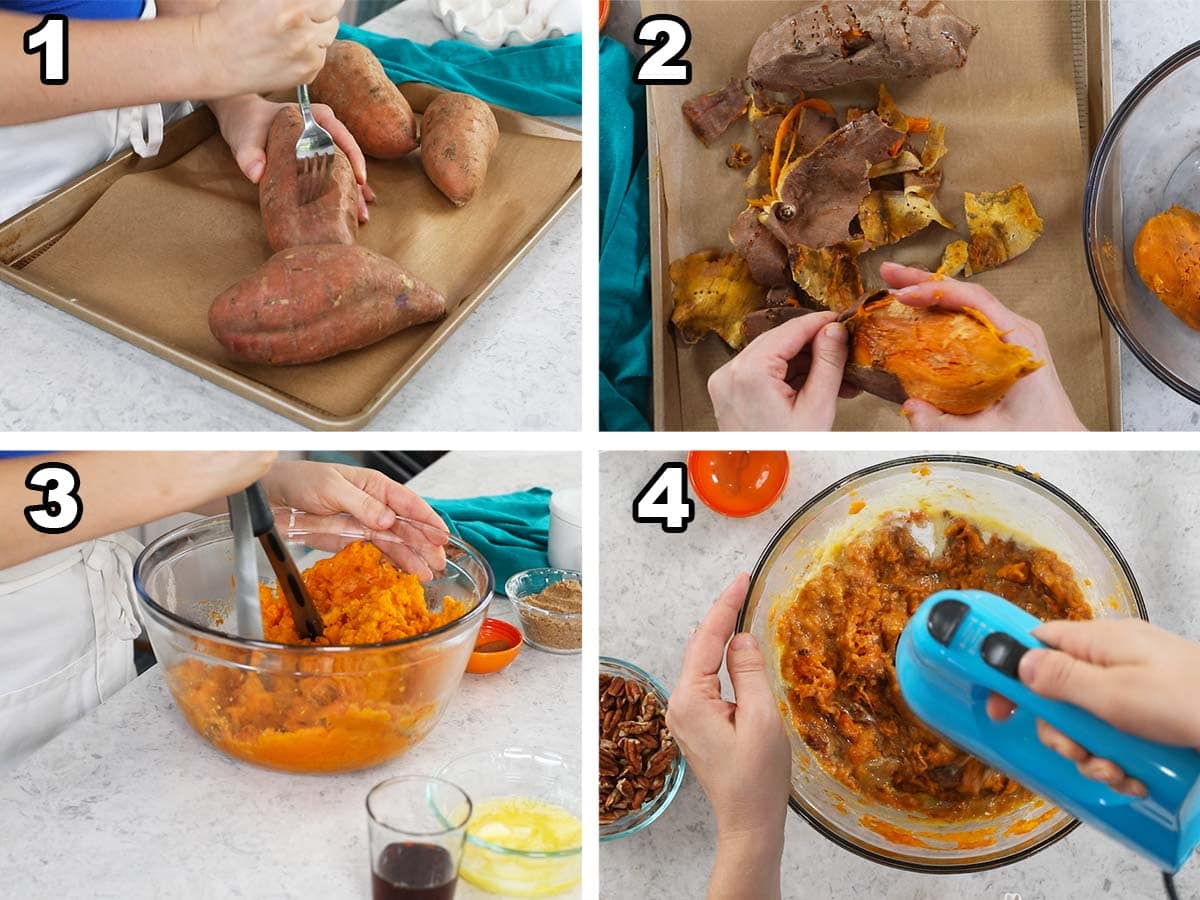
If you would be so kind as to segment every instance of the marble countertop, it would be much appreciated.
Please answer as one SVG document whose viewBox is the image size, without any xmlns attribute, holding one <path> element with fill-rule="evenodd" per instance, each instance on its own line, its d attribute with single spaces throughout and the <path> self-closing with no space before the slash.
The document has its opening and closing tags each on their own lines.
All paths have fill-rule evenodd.
<svg viewBox="0 0 1200 900">
<path fill-rule="evenodd" d="M 368 430 L 391 431 L 578 430 L 581 419 L 581 314 L 582 204 L 577 200 L 478 308 L 371 423 Z M 6 283 L 0 283 L 0 307 L 4 312 L 7 341 L 0 388 L 0 428 L 23 431 L 156 430 L 221 430 L 266 431 L 303 430 L 302 426 L 62 312 Z M 428 43 L 451 36 L 430 12 L 426 0 L 410 0 L 363 24 L 372 30 Z M 580 118 L 556 120 L 578 129 Z"/>
<path fill-rule="evenodd" d="M 337 776 L 296 776 L 259 769 L 226 757 L 192 732 L 175 709 L 157 665 L 4 776 L 0 794 L 0 895 L 16 898 L 84 898 L 241 897 L 268 900 L 302 897 L 361 898 L 371 895 L 364 800 L 372 785 L 395 774 L 432 774 L 449 760 L 474 750 L 523 745 L 551 748 L 578 759 L 580 751 L 580 656 L 557 655 L 526 649 L 508 669 L 491 676 L 466 675 L 440 723 L 423 741 L 398 760 L 369 771 Z M 518 490 L 537 485 L 563 489 L 581 483 L 578 454 L 532 454 L 454 453 L 442 459 L 408 483 L 415 491 L 445 497 Z M 489 614 L 513 620 L 515 614 L 506 599 L 498 598 Z M 492 897 L 462 882 L 455 896 L 461 900 Z"/>
<path fill-rule="evenodd" d="M 781 500 L 763 515 L 745 520 L 723 519 L 697 502 L 697 516 L 684 535 L 667 535 L 656 526 L 634 524 L 630 511 L 633 498 L 664 461 L 683 457 L 652 453 L 604 453 L 600 463 L 600 594 L 607 600 L 600 624 L 599 652 L 636 663 L 673 688 L 688 635 L 735 573 L 749 571 L 780 525 L 804 501 L 842 476 L 899 453 L 793 453 L 791 479 Z M 1195 527 L 1200 508 L 1200 486 L 1200 454 L 1043 452 L 978 454 L 1024 466 L 1069 493 L 1100 522 L 1124 554 L 1142 590 L 1152 622 L 1200 641 L 1200 607 L 1194 602 L 1200 570 Z M 822 838 L 797 815 L 788 814 L 783 869 L 784 896 L 884 900 L 1055 900 L 1162 897 L 1160 876 L 1154 867 L 1091 828 L 1081 827 L 1055 845 L 1018 864 L 974 875 L 936 876 L 907 873 L 868 862 Z M 639 835 L 600 845 L 601 898 L 653 897 L 657 900 L 689 900 L 704 896 L 715 838 L 711 812 L 695 778 L 689 774 L 676 799 L 659 820 Z M 1194 860 L 1182 872 L 1178 883 L 1183 898 L 1200 898 L 1200 861 Z"/>
</svg>

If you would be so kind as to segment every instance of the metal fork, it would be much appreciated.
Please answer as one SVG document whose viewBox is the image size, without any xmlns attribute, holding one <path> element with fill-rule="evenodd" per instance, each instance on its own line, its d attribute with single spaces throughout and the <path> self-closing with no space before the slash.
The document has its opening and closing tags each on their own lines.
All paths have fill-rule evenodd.
<svg viewBox="0 0 1200 900">
<path fill-rule="evenodd" d="M 312 116 L 307 85 L 299 85 L 297 89 L 299 104 L 303 119 L 304 127 L 296 146 L 297 179 L 300 205 L 311 203 L 324 194 L 329 179 L 332 161 L 336 153 L 336 146 L 329 132 L 319 125 Z"/>
</svg>

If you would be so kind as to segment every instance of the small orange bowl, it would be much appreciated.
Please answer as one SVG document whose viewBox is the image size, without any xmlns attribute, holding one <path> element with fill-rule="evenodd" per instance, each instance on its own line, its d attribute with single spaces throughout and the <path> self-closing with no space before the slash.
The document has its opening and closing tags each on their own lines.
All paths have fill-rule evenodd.
<svg viewBox="0 0 1200 900">
<path fill-rule="evenodd" d="M 488 674 L 500 671 L 506 667 L 517 657 L 523 644 L 523 636 L 516 627 L 500 619 L 486 618 L 482 624 L 476 641 L 475 648 L 471 655 L 466 671 L 473 674 Z"/>
<path fill-rule="evenodd" d="M 599 30 L 603 31 L 606 27 L 610 12 L 610 0 L 599 0 Z"/>
<path fill-rule="evenodd" d="M 790 463 L 788 454 L 783 451 L 691 451 L 687 458 L 688 477 L 693 491 L 705 505 L 719 514 L 733 518 L 742 518 L 757 515 L 772 506 L 783 493 L 790 476 Z"/>
</svg>

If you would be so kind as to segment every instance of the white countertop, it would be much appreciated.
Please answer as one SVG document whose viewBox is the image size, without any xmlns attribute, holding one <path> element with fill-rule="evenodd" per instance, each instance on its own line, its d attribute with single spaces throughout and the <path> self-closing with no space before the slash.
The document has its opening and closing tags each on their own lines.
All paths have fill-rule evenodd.
<svg viewBox="0 0 1200 900">
<path fill-rule="evenodd" d="M 506 746 L 542 746 L 578 758 L 580 751 L 580 656 L 550 654 L 526 648 L 508 669 L 491 676 L 466 675 L 444 716 L 429 736 L 400 759 L 369 771 L 337 776 L 295 776 L 259 769 L 226 757 L 192 732 L 176 710 L 156 666 L 7 774 L 0 786 L 0 896 L 16 898 L 255 898 L 365 898 L 371 894 L 364 800 L 369 789 L 384 778 L 403 773 L 432 774 L 450 760 L 471 751 Z M 505 492 L 540 485 L 555 489 L 580 485 L 580 466 L 577 454 L 459 454 L 446 456 L 408 484 L 426 495 L 446 497 Z M 455 896 L 460 900 L 491 897 L 462 882 Z M 512 619 L 511 605 L 499 597 L 489 614 Z"/>
<path fill-rule="evenodd" d="M 372 422 L 369 431 L 579 430 L 581 419 L 581 314 L 582 204 L 577 200 L 481 305 Z M 300 425 L 60 311 L 0 281 L 0 305 L 8 338 L 0 371 L 0 429 L 29 431 L 120 430 L 227 430 L 260 431 L 304 430 Z M 411 0 L 363 24 L 372 30 L 428 43 L 451 37 L 423 0 Z M 580 118 L 555 120 L 580 129 Z"/>
<path fill-rule="evenodd" d="M 600 623 L 599 652 L 637 663 L 673 689 L 688 634 L 737 572 L 750 571 L 777 529 L 804 501 L 839 478 L 874 462 L 905 455 L 873 453 L 793 453 L 791 479 L 781 500 L 763 515 L 743 521 L 721 518 L 698 502 L 696 518 L 684 535 L 667 535 L 658 526 L 634 524 L 630 511 L 633 498 L 664 461 L 683 457 L 652 453 L 604 453 L 600 465 L 600 586 L 605 612 Z M 1098 520 L 1124 554 L 1142 590 L 1152 622 L 1200 641 L 1200 607 L 1195 600 L 1200 577 L 1200 553 L 1196 552 L 1195 524 L 1200 514 L 1200 454 L 1067 453 L 976 453 L 1028 468 L 1069 493 Z M 789 812 L 783 870 L 785 898 L 864 898 L 868 900 L 1041 900 L 1161 898 L 1161 879 L 1154 867 L 1086 825 L 1022 863 L 975 875 L 939 876 L 901 872 L 861 859 L 818 835 L 798 816 Z M 688 900 L 704 897 L 715 838 L 711 812 L 696 780 L 689 774 L 675 800 L 658 821 L 638 835 L 600 845 L 601 897 L 617 900 L 634 897 Z M 1180 874 L 1179 889 L 1184 900 L 1200 899 L 1200 860 L 1193 860 Z"/>
<path fill-rule="evenodd" d="M 1174 52 L 1200 38 L 1200 0 L 1110 0 L 1114 110 L 1144 76 Z M 1183 397 L 1163 383 L 1138 361 L 1131 351 L 1122 344 L 1121 351 L 1122 377 L 1122 421 L 1124 430 L 1200 430 L 1200 406 Z"/>
</svg>

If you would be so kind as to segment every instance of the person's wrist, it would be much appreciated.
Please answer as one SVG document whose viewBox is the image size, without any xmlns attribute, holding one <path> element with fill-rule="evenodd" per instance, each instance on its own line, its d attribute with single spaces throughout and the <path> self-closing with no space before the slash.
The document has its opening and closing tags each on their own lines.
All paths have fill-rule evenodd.
<svg viewBox="0 0 1200 900">
<path fill-rule="evenodd" d="M 755 863 L 777 859 L 781 856 L 784 842 L 783 822 L 772 822 L 752 826 L 736 823 L 722 823 L 718 820 L 718 851 L 729 857 L 749 863 Z"/>
</svg>

